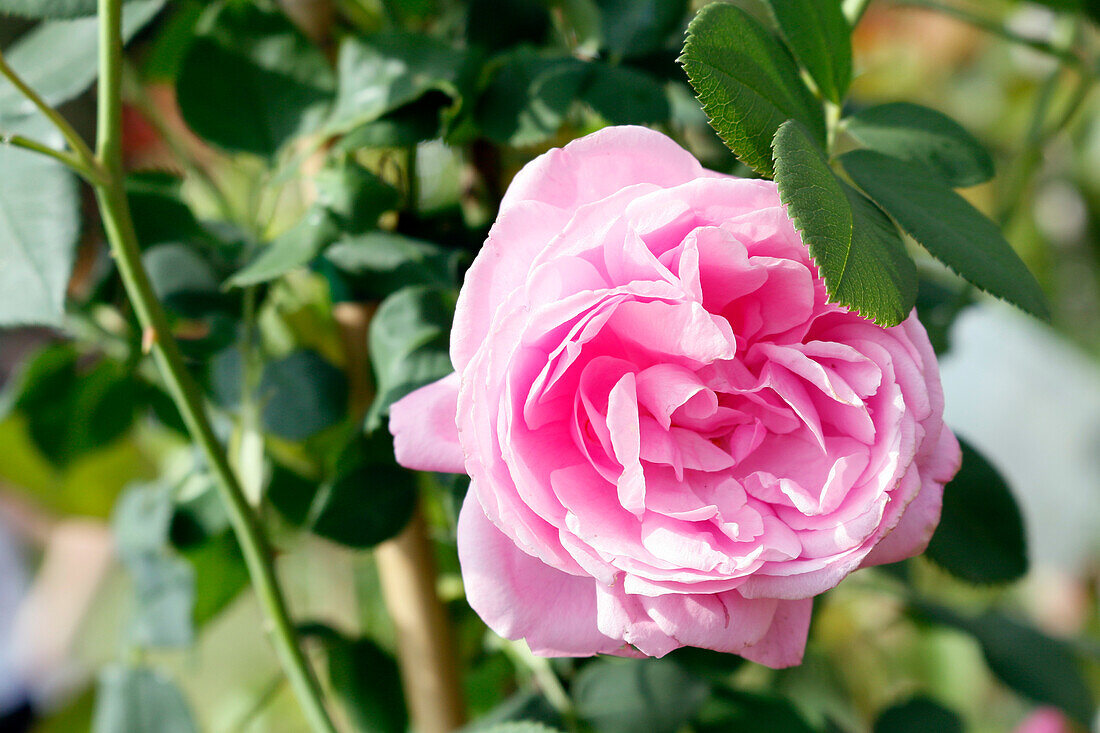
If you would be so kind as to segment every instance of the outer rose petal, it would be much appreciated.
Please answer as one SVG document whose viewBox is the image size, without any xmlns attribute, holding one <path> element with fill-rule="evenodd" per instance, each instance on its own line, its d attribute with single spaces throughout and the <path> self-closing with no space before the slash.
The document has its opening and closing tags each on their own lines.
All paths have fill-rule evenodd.
<svg viewBox="0 0 1100 733">
<path fill-rule="evenodd" d="M 458 525 L 458 551 L 468 602 L 489 627 L 499 635 L 512 640 L 525 639 L 534 653 L 543 656 L 586 656 L 617 651 L 624 644 L 599 633 L 596 620 L 596 581 L 591 578 L 571 575 L 555 569 L 518 549 L 515 544 L 487 519 L 471 486 L 461 510 Z"/>
<path fill-rule="evenodd" d="M 922 485 L 920 492 L 907 508 L 897 526 L 876 545 L 863 561 L 862 567 L 897 562 L 922 553 L 927 546 L 939 522 L 942 506 L 944 486 L 957 472 L 961 464 L 961 450 L 957 440 L 951 430 L 944 426 L 940 433 L 936 447 L 927 460 L 928 465 L 920 465 Z"/>
<path fill-rule="evenodd" d="M 412 392 L 393 404 L 390 409 L 390 429 L 394 437 L 395 456 L 399 464 L 414 470 L 462 473 L 466 471 L 456 423 L 459 377 L 456 372 L 445 377 Z"/>
<path fill-rule="evenodd" d="M 793 601 L 780 601 L 771 626 L 762 639 L 755 644 L 742 650 L 740 654 L 747 659 L 772 668 L 784 668 L 798 665 L 802 661 L 806 644 L 812 611 L 812 598 Z"/>
<path fill-rule="evenodd" d="M 523 201 L 539 201 L 559 208 L 575 210 L 581 206 L 601 200 L 622 189 L 642 183 L 654 183 L 666 188 L 700 178 L 721 176 L 703 168 L 693 156 L 665 135 L 640 126 L 616 126 L 605 128 L 541 155 L 522 169 L 513 179 L 501 203 L 501 213 Z"/>
</svg>

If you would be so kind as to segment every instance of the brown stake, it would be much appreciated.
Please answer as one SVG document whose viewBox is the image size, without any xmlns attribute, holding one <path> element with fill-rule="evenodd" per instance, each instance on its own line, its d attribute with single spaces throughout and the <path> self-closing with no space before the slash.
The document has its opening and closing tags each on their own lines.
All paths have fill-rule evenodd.
<svg viewBox="0 0 1100 733">
<path fill-rule="evenodd" d="M 421 512 L 417 510 L 406 529 L 395 538 L 378 546 L 375 552 L 385 604 L 395 626 L 401 675 L 414 730 L 420 733 L 448 733 L 463 725 L 465 717 L 450 626 L 435 587 L 436 576 L 431 544 Z"/>
<path fill-rule="evenodd" d="M 460 727 L 465 722 L 464 704 L 459 679 L 454 643 L 445 610 L 436 591 L 436 574 L 432 548 L 422 513 L 417 508 L 407 527 L 396 537 L 378 546 L 375 553 L 385 605 L 395 627 L 398 658 L 406 700 L 412 720 L 412 729 L 420 733 L 448 733 Z M 375 304 L 341 303 L 333 310 L 344 344 L 351 397 L 351 413 L 362 417 L 372 398 L 369 380 L 369 357 L 366 347 L 370 320 L 376 309 Z"/>
</svg>

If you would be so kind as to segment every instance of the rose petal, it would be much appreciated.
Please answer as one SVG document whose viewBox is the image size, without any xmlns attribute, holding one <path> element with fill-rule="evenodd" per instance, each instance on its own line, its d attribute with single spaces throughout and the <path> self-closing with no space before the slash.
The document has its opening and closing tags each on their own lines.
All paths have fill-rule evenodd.
<svg viewBox="0 0 1100 733">
<path fill-rule="evenodd" d="M 804 654 L 812 611 L 812 599 L 790 601 L 781 601 L 777 606 L 771 627 L 759 641 L 739 652 L 744 658 L 775 669 L 795 666 L 801 663 Z"/>
<path fill-rule="evenodd" d="M 882 539 L 863 561 L 863 567 L 897 562 L 924 552 L 939 522 L 942 506 L 944 486 L 957 472 L 961 464 L 961 450 L 957 440 L 949 429 L 944 428 L 940 433 L 930 464 L 920 468 L 922 486 L 918 495 L 909 505 L 893 530 Z"/>
<path fill-rule="evenodd" d="M 699 178 L 719 175 L 704 169 L 693 156 L 665 135 L 643 127 L 633 126 L 608 127 L 573 141 L 562 148 L 549 151 L 525 166 L 513 179 L 501 203 L 501 212 L 506 211 L 524 201 L 538 201 L 565 209 L 573 209 L 602 199 L 628 186 L 643 183 L 653 183 L 666 187 L 681 184 Z"/>
<path fill-rule="evenodd" d="M 416 390 L 391 405 L 389 427 L 394 437 L 395 454 L 398 464 L 415 470 L 460 473 L 466 472 L 456 421 L 459 379 L 456 372 Z"/>
<path fill-rule="evenodd" d="M 474 493 L 469 492 L 463 504 L 458 523 L 458 550 L 467 599 L 470 605 L 495 633 L 512 640 L 525 639 L 534 653 L 544 656 L 589 656 L 599 653 L 610 653 L 622 646 L 622 642 L 601 634 L 596 623 L 596 582 L 593 578 L 571 575 L 555 569 L 520 550 L 487 518 Z"/>
</svg>

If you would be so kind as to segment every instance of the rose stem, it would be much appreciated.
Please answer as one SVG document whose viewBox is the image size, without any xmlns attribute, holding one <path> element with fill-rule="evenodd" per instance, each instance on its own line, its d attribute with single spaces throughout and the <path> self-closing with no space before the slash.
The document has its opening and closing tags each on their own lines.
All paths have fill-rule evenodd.
<svg viewBox="0 0 1100 733">
<path fill-rule="evenodd" d="M 209 421 L 200 390 L 187 370 L 177 343 L 172 336 L 166 314 L 155 295 L 144 267 L 124 191 L 121 152 L 121 73 L 122 69 L 121 0 L 99 0 L 100 37 L 96 163 L 104 175 L 94 184 L 109 244 L 127 293 L 149 341 L 155 359 L 171 395 L 191 435 L 205 455 L 238 540 L 260 605 L 266 617 L 265 627 L 304 714 L 312 729 L 318 733 L 336 733 L 324 704 L 321 690 L 302 649 L 274 568 L 270 544 L 248 502 Z"/>
</svg>

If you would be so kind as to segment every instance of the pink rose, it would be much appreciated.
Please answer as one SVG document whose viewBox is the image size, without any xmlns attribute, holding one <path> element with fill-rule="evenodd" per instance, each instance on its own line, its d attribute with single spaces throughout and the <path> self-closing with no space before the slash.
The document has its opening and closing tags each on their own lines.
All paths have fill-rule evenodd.
<svg viewBox="0 0 1100 733">
<path fill-rule="evenodd" d="M 542 155 L 515 176 L 488 239 L 468 274 L 456 310 L 450 350 L 456 373 L 407 396 L 391 407 L 397 459 L 408 468 L 470 473 L 472 485 L 459 519 L 459 554 L 469 602 L 491 628 L 543 655 L 640 654 L 660 656 L 683 645 L 732 652 L 775 668 L 801 662 L 813 599 L 857 568 L 904 559 L 923 551 L 939 519 L 943 487 L 961 464 L 958 443 L 942 421 L 942 394 L 934 352 L 916 316 L 885 329 L 827 302 L 824 286 L 771 182 L 739 179 L 709 171 L 667 137 L 642 127 L 610 127 Z"/>
</svg>

